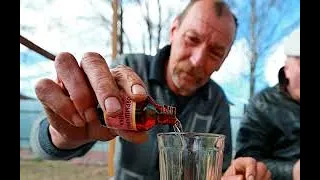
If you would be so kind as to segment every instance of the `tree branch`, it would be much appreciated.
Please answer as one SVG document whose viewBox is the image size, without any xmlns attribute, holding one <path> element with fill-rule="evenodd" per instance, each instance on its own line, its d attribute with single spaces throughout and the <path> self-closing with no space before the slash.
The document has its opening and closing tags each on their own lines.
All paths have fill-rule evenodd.
<svg viewBox="0 0 320 180">
<path fill-rule="evenodd" d="M 157 40 L 156 47 L 156 51 L 160 50 L 159 49 L 161 38 L 162 22 L 162 16 L 161 9 L 162 9 L 161 7 L 160 0 L 157 0 L 158 8 L 158 21 L 159 19 L 158 26 L 158 31 Z"/>
</svg>

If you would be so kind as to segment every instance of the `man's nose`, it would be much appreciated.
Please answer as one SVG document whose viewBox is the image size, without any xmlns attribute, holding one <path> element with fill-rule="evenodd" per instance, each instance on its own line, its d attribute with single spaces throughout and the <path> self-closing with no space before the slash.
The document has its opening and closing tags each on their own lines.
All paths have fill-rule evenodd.
<svg viewBox="0 0 320 180">
<path fill-rule="evenodd" d="M 192 53 L 190 60 L 193 66 L 196 67 L 200 67 L 204 65 L 205 57 L 205 49 L 203 47 L 199 47 L 195 49 L 194 50 Z"/>
</svg>

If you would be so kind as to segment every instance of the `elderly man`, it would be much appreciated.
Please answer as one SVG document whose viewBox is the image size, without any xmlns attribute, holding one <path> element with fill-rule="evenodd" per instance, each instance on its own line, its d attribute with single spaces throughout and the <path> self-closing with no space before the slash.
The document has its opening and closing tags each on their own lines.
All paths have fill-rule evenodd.
<svg viewBox="0 0 320 180">
<path fill-rule="evenodd" d="M 237 138 L 237 150 L 236 157 L 249 156 L 261 161 L 265 163 L 272 174 L 272 180 L 287 180 L 298 179 L 300 174 L 300 88 L 300 30 L 296 30 L 289 35 L 284 44 L 284 51 L 286 56 L 285 65 L 280 70 L 278 74 L 279 79 L 279 83 L 273 87 L 267 88 L 263 90 L 254 97 L 253 97 L 248 106 L 245 117 L 240 126 Z"/>
</svg>

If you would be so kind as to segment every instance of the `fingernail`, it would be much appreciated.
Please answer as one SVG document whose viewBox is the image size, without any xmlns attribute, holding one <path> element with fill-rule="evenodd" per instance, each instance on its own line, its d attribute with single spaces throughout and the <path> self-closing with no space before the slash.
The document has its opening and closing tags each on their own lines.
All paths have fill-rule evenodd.
<svg viewBox="0 0 320 180">
<path fill-rule="evenodd" d="M 72 120 L 75 126 L 79 127 L 83 127 L 85 124 L 85 123 L 80 117 L 78 114 L 74 114 L 76 115 L 73 115 Z"/>
<path fill-rule="evenodd" d="M 254 180 L 254 176 L 252 175 L 251 174 L 248 178 L 248 180 Z"/>
<path fill-rule="evenodd" d="M 86 112 L 84 112 L 85 116 L 86 122 L 91 122 L 95 120 L 96 118 L 97 120 L 97 115 L 98 117 L 96 110 L 94 108 L 90 108 L 84 111 Z"/>
<path fill-rule="evenodd" d="M 132 93 L 136 95 L 145 95 L 146 94 L 146 90 L 140 85 L 136 84 L 137 85 L 133 85 L 132 88 Z"/>
<path fill-rule="evenodd" d="M 105 104 L 106 112 L 109 113 L 114 113 L 121 110 L 121 106 L 120 103 L 116 97 L 109 97 L 105 100 Z"/>
</svg>

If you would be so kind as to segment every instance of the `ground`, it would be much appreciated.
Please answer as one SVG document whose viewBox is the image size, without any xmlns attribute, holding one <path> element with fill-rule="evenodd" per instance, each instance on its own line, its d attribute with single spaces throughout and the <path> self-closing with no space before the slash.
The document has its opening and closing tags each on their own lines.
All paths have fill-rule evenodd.
<svg viewBox="0 0 320 180">
<path fill-rule="evenodd" d="M 20 180 L 92 180 L 90 179 L 99 180 L 107 180 L 107 166 L 95 165 L 73 164 L 68 162 L 62 161 L 50 161 L 28 160 L 20 160 Z"/>
<path fill-rule="evenodd" d="M 20 150 L 20 180 L 107 180 L 108 178 L 106 160 L 105 156 L 106 152 L 92 152 L 85 156 L 81 158 L 77 158 L 70 161 L 54 161 L 42 160 L 34 156 L 29 152 L 25 150 Z"/>
</svg>

